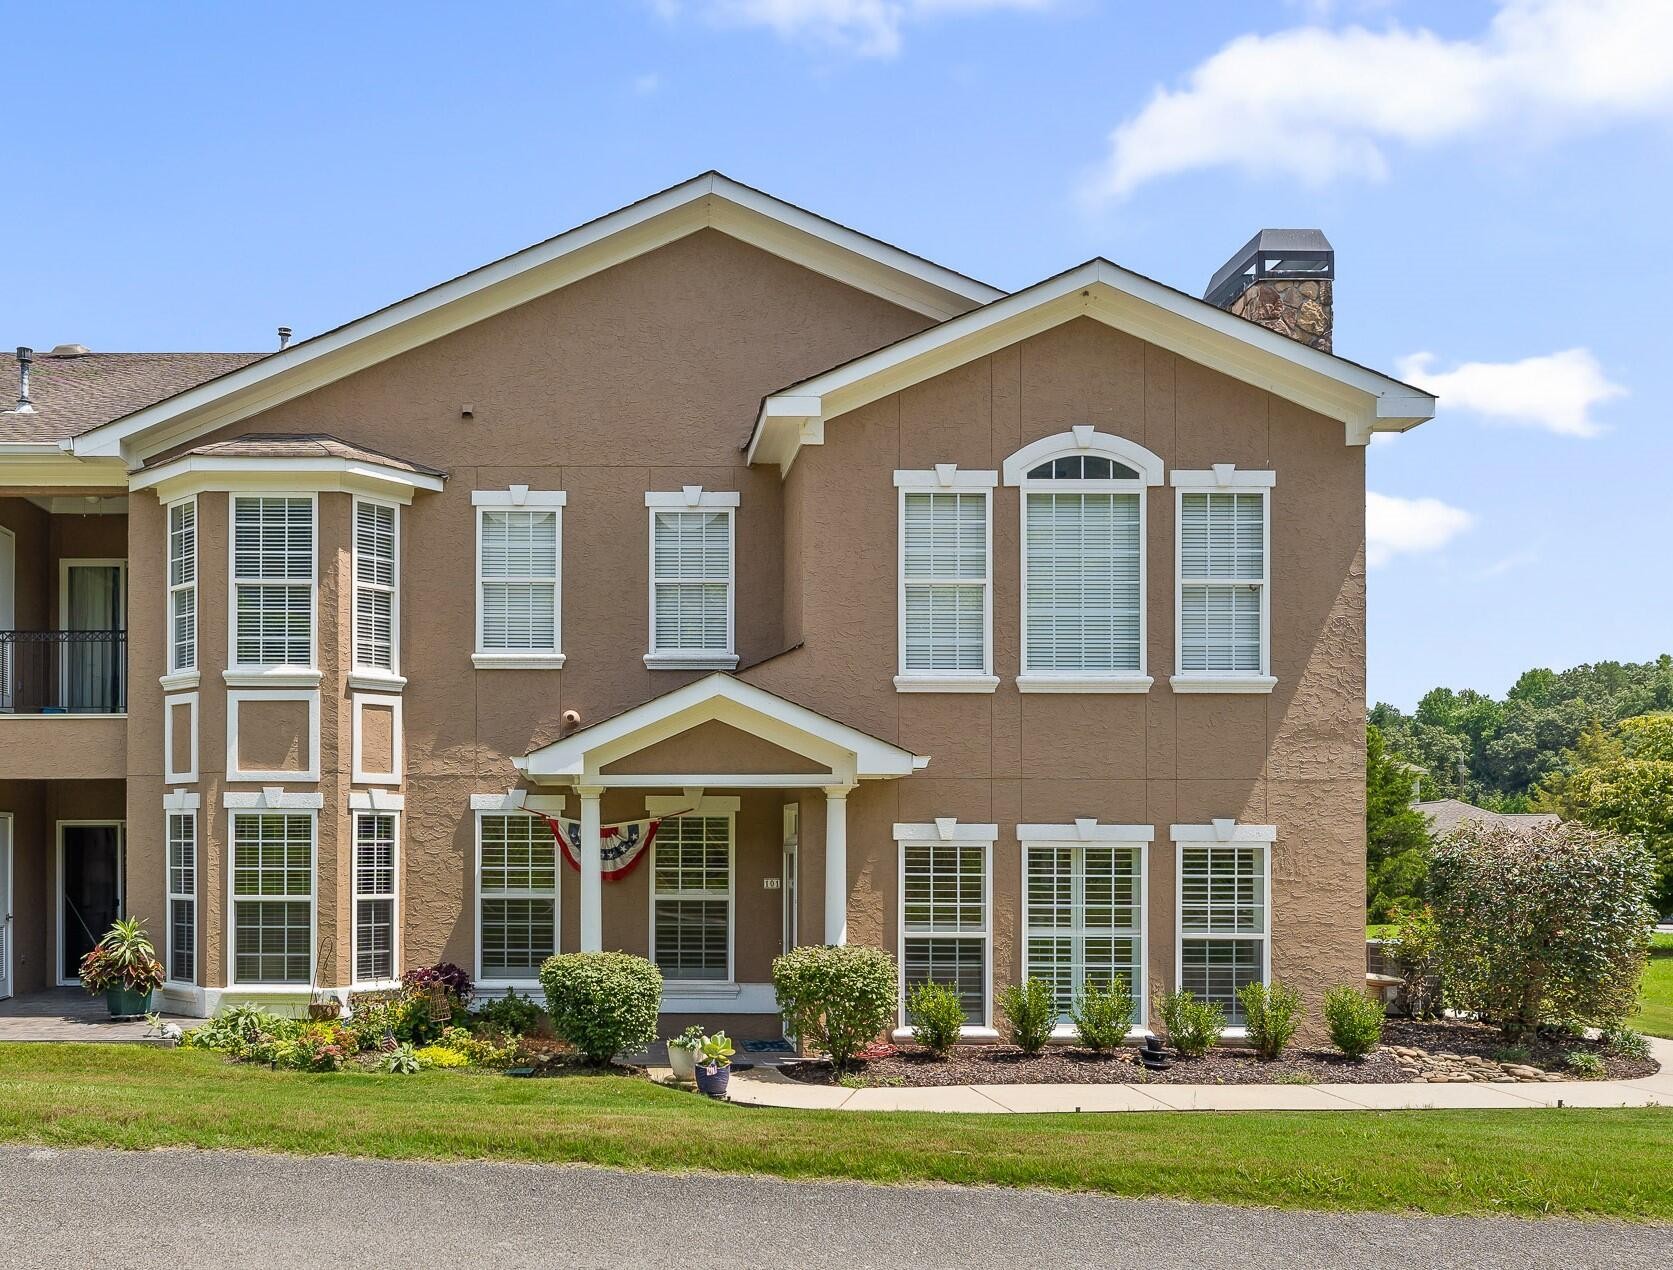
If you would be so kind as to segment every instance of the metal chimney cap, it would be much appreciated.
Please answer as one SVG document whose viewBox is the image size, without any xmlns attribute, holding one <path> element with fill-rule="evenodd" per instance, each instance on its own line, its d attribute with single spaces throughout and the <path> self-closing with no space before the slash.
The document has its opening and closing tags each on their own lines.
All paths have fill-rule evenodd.
<svg viewBox="0 0 1673 1270">
<path fill-rule="evenodd" d="M 16 349 L 16 358 L 18 362 L 25 364 L 32 362 L 33 358 L 33 350 L 26 346 L 18 346 Z"/>
<path fill-rule="evenodd" d="M 1259 231 L 1214 274 L 1202 298 L 1222 308 L 1237 298 L 1251 281 L 1273 277 L 1334 278 L 1334 249 L 1322 230 L 1307 228 L 1267 228 Z"/>
</svg>

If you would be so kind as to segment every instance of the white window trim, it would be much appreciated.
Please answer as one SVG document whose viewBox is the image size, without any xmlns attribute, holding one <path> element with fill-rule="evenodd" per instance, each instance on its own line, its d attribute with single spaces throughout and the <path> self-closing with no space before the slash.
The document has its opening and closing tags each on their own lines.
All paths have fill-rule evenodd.
<svg viewBox="0 0 1673 1270">
<path fill-rule="evenodd" d="M 1262 954 L 1262 980 L 1269 985 L 1272 981 L 1272 917 L 1275 887 L 1272 869 L 1272 843 L 1276 841 L 1277 829 L 1272 825 L 1241 824 L 1232 819 L 1217 819 L 1206 825 L 1175 824 L 1170 826 L 1170 837 L 1175 847 L 1174 990 L 1179 990 L 1183 964 L 1183 944 L 1186 938 L 1181 917 L 1183 905 L 1183 880 L 1178 848 L 1182 845 L 1256 845 L 1263 851 L 1266 894 L 1263 907 Z M 1192 932 L 1191 940 L 1218 939 L 1251 939 L 1253 934 L 1217 935 Z M 1247 1028 L 1229 1026 L 1223 1034 L 1228 1039 L 1240 1039 L 1246 1036 Z"/>
<path fill-rule="evenodd" d="M 194 495 L 165 504 L 165 564 L 167 654 L 168 678 L 190 674 L 195 676 L 198 670 L 202 628 L 199 600 L 198 575 L 200 561 L 198 509 L 197 499 Z M 174 583 L 172 579 L 173 551 L 173 519 L 175 508 L 190 507 L 193 526 L 192 581 L 185 583 Z M 192 592 L 194 621 L 193 658 L 189 665 L 178 662 L 176 658 L 177 647 L 175 633 L 175 596 L 188 591 Z"/>
<path fill-rule="evenodd" d="M 355 784 L 399 785 L 402 781 L 404 764 L 403 741 L 403 697 L 397 694 L 353 692 L 351 698 L 352 737 L 351 744 L 351 779 Z M 366 706 L 389 707 L 392 713 L 391 771 L 373 771 L 365 766 L 363 754 L 363 711 Z"/>
<path fill-rule="evenodd" d="M 1139 850 L 1139 961 L 1138 982 L 1127 985 L 1137 1008 L 1127 1036 L 1137 1039 L 1149 1035 L 1150 991 L 1150 854 L 1156 831 L 1152 825 L 1101 824 L 1091 818 L 1081 818 L 1070 824 L 1018 824 L 1017 833 L 1020 848 L 1019 937 L 1024 982 L 1029 978 L 1028 936 L 1028 851 L 1033 848 L 1081 847 L 1095 843 Z M 1055 1027 L 1052 1034 L 1056 1039 L 1074 1039 L 1078 1034 L 1072 1023 Z"/>
<path fill-rule="evenodd" d="M 228 610 L 228 667 L 223 673 L 228 685 L 252 680 L 301 683 L 311 677 L 313 683 L 319 683 L 318 656 L 319 495 L 313 492 L 281 489 L 236 490 L 227 497 L 228 532 L 227 543 Z M 310 506 L 313 563 L 307 584 L 309 589 L 309 657 L 306 665 L 282 664 L 271 665 L 242 663 L 238 661 L 238 618 L 237 591 L 240 581 L 258 585 L 257 579 L 239 579 L 236 570 L 236 519 L 238 502 L 264 498 L 306 499 Z M 296 585 L 295 580 L 286 580 L 282 585 Z"/>
<path fill-rule="evenodd" d="M 352 498 L 350 525 L 351 554 L 350 569 L 350 605 L 351 627 L 350 652 L 351 672 L 356 680 L 401 681 L 401 633 L 402 570 L 401 563 L 402 533 L 401 506 L 393 500 L 357 495 Z M 390 509 L 392 516 L 392 580 L 387 589 L 390 596 L 390 666 L 386 668 L 361 663 L 358 658 L 360 631 L 358 595 L 363 585 L 372 590 L 385 590 L 377 584 L 363 584 L 359 577 L 359 563 L 358 508 L 361 503 Z"/>
<path fill-rule="evenodd" d="M 562 491 L 537 491 L 523 485 L 513 485 L 504 490 L 474 490 L 471 494 L 475 524 L 474 570 L 475 576 L 475 633 L 472 660 L 475 669 L 560 669 L 564 666 L 562 615 L 563 550 L 564 542 L 563 510 L 567 504 L 567 493 Z M 525 510 L 550 508 L 555 514 L 554 648 L 550 650 L 489 650 L 484 647 L 483 628 L 482 528 L 485 510 Z"/>
<path fill-rule="evenodd" d="M 896 843 L 897 930 L 897 1026 L 892 1035 L 895 1040 L 911 1040 L 912 1032 L 906 1021 L 905 948 L 907 937 L 905 914 L 905 845 L 925 842 L 982 847 L 984 862 L 984 928 L 981 934 L 984 952 L 983 995 L 983 1022 L 979 1025 L 967 1024 L 961 1027 L 961 1038 L 972 1040 L 998 1039 L 999 1034 L 993 1022 L 993 846 L 998 837 L 998 824 L 967 824 L 950 817 L 941 817 L 930 823 L 896 823 L 891 832 Z M 955 938 L 974 938 L 973 932 L 960 932 Z M 918 932 L 918 937 L 937 938 Z"/>
<path fill-rule="evenodd" d="M 699 486 L 687 486 L 676 492 L 646 492 L 648 539 L 648 649 L 642 661 L 650 669 L 695 670 L 733 670 L 740 660 L 736 653 L 736 510 L 741 504 L 740 493 L 732 491 L 708 491 Z M 727 627 L 726 648 L 713 650 L 660 650 L 656 644 L 656 603 L 655 518 L 658 511 L 725 511 L 728 526 Z"/>
<path fill-rule="evenodd" d="M 554 840 L 554 883 L 550 893 L 539 890 L 496 891 L 486 896 L 482 884 L 483 852 L 482 826 L 485 816 L 506 817 L 524 809 L 522 801 L 512 802 L 509 796 L 471 795 L 474 814 L 474 871 L 472 885 L 475 896 L 474 949 L 477 988 L 503 994 L 512 988 L 525 991 L 539 987 L 538 979 L 487 979 L 482 976 L 483 899 L 551 899 L 553 903 L 553 953 L 562 952 L 562 875 L 567 865 L 562 847 Z M 493 806 L 478 806 L 479 798 L 485 803 L 492 798 L 498 803 Z M 550 809 L 557 814 L 563 814 L 561 805 Z"/>
<path fill-rule="evenodd" d="M 1270 674 L 1271 583 L 1271 491 L 1276 482 L 1276 472 L 1268 469 L 1237 469 L 1234 464 L 1219 463 L 1206 470 L 1175 469 L 1169 478 L 1175 491 L 1175 672 L 1170 678 L 1170 685 L 1176 693 L 1271 693 L 1278 681 Z M 1263 512 L 1263 573 L 1260 582 L 1260 669 L 1258 673 L 1187 672 L 1182 669 L 1182 604 L 1185 581 L 1182 575 L 1183 496 L 1187 493 L 1212 493 L 1230 491 L 1261 494 Z"/>
<path fill-rule="evenodd" d="M 899 693 L 993 693 L 1000 682 L 993 672 L 993 491 L 1000 479 L 997 470 L 960 470 L 956 464 L 938 464 L 932 469 L 901 469 L 892 474 L 897 494 L 897 673 L 892 682 Z M 984 642 L 983 670 L 976 672 L 907 672 L 906 655 L 905 500 L 908 492 L 978 492 L 984 495 L 986 536 L 983 614 Z M 959 585 L 973 585 L 972 580 L 962 579 Z"/>
<path fill-rule="evenodd" d="M 351 945 L 350 974 L 353 989 L 368 990 L 399 983 L 401 974 L 401 881 L 403 817 L 398 809 L 369 807 L 352 810 L 350 820 L 351 853 L 349 862 L 351 899 L 350 908 Z M 360 934 L 358 915 L 359 902 L 363 899 L 388 899 L 391 907 L 391 972 L 386 980 L 361 980 L 358 975 Z M 389 817 L 393 822 L 391 869 L 391 888 L 388 894 L 361 892 L 359 888 L 359 872 L 357 859 L 359 826 L 362 819 Z"/>
<path fill-rule="evenodd" d="M 226 835 L 227 941 L 227 990 L 252 988 L 302 994 L 309 993 L 318 973 L 318 936 L 319 810 L 323 803 L 320 795 L 285 795 L 280 790 L 264 790 L 259 796 L 263 801 L 234 804 L 235 793 L 225 794 L 225 802 L 229 812 Z M 240 813 L 280 812 L 287 815 L 306 815 L 310 822 L 310 891 L 307 897 L 310 919 L 309 977 L 307 983 L 272 983 L 261 981 L 241 981 L 237 979 L 237 906 L 235 866 L 237 839 L 235 817 Z M 283 897 L 276 902 L 299 902 L 301 897 Z M 315 800 L 305 805 L 298 800 Z"/>
<path fill-rule="evenodd" d="M 1005 485 L 1020 488 L 1019 556 L 1020 560 L 1019 616 L 1021 668 L 1015 682 L 1020 693 L 1147 693 L 1155 681 L 1148 671 L 1148 487 L 1162 484 L 1164 465 L 1160 457 L 1125 438 L 1097 431 L 1090 425 L 1075 425 L 1071 430 L 1037 440 L 1014 453 L 1002 463 Z M 1139 658 L 1137 671 L 1114 672 L 1028 671 L 1028 601 L 1027 501 L 1032 495 L 1052 493 L 1125 493 L 1138 495 L 1139 547 Z M 1138 472 L 1138 479 L 1054 480 L 1028 477 L 1028 472 L 1041 463 L 1072 455 L 1104 457 Z"/>
<path fill-rule="evenodd" d="M 192 692 L 164 697 L 163 726 L 164 784 L 187 784 L 196 782 L 199 777 L 199 692 Z M 185 770 L 178 770 L 172 767 L 174 759 L 174 724 L 175 710 L 184 705 L 188 712 L 190 766 Z"/>
<path fill-rule="evenodd" d="M 684 802 L 686 807 L 696 806 L 686 814 L 696 818 L 724 818 L 728 821 L 727 955 L 726 975 L 723 980 L 684 980 L 664 978 L 664 991 L 679 995 L 689 995 L 706 987 L 736 986 L 735 963 L 735 946 L 737 922 L 736 888 L 737 826 L 739 799 L 702 797 L 694 800 L 647 798 L 647 814 L 656 815 L 652 804 L 662 807 L 662 813 L 686 808 L 668 808 L 668 802 Z M 656 964 L 656 904 L 659 897 L 656 881 L 656 853 L 662 840 L 660 832 L 651 844 L 648 920 L 648 958 Z M 705 892 L 700 896 L 690 897 L 711 901 L 717 897 L 715 893 Z M 660 897 L 675 900 L 684 897 L 685 893 Z"/>
<path fill-rule="evenodd" d="M 317 689 L 299 688 L 274 690 L 229 690 L 226 695 L 226 780 L 233 781 L 318 782 L 321 778 L 321 692 Z M 243 768 L 238 752 L 240 705 L 246 702 L 301 701 L 308 704 L 307 747 L 307 767 L 303 770 L 272 770 Z"/>
<path fill-rule="evenodd" d="M 164 960 L 167 971 L 165 986 L 195 988 L 198 975 L 201 925 L 197 890 L 200 879 L 201 861 L 201 838 L 196 795 L 191 795 L 191 805 L 172 807 L 165 802 L 164 815 L 165 931 Z M 193 907 L 193 928 L 192 953 L 194 980 L 176 979 L 173 974 L 174 906 L 176 901 L 190 901 Z M 193 890 L 189 892 L 176 891 L 173 886 L 171 821 L 176 817 L 188 818 L 192 827 L 193 857 Z"/>
</svg>

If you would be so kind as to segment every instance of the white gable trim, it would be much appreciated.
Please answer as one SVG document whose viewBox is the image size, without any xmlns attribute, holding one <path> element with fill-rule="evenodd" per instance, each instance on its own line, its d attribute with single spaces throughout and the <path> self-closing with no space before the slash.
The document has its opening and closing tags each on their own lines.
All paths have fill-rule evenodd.
<svg viewBox="0 0 1673 1270">
<path fill-rule="evenodd" d="M 1435 398 L 1409 385 L 1278 334 L 1100 258 L 765 398 L 748 451 L 749 462 L 774 462 L 787 470 L 802 444 L 821 444 L 827 420 L 1081 316 L 1087 316 L 1344 423 L 1347 444 L 1364 445 L 1374 431 L 1404 431 L 1435 415 Z"/>
<path fill-rule="evenodd" d="M 403 300 L 74 438 L 76 456 L 121 456 L 131 463 L 322 387 L 352 373 L 706 228 L 713 228 L 779 256 L 940 321 L 997 299 L 1003 292 L 710 172 Z"/>
<path fill-rule="evenodd" d="M 735 787 L 828 784 L 903 777 L 927 765 L 929 760 L 831 719 L 812 710 L 724 674 L 717 672 L 513 760 L 520 771 L 533 783 L 559 784 Z M 829 773 L 786 773 L 781 776 L 685 773 L 609 777 L 600 772 L 604 766 L 709 721 L 720 721 L 825 766 Z"/>
<path fill-rule="evenodd" d="M 409 506 L 416 492 L 439 492 L 444 479 L 369 460 L 327 456 L 301 457 L 190 455 L 131 474 L 129 489 L 136 491 L 153 488 L 165 503 L 210 490 L 248 490 L 298 492 L 342 492 L 369 495 Z"/>
</svg>

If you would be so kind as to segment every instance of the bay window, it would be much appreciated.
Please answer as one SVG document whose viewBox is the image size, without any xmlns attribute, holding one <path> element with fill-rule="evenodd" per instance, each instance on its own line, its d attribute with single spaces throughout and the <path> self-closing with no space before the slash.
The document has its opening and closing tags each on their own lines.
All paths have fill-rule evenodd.
<svg viewBox="0 0 1673 1270">
<path fill-rule="evenodd" d="M 233 982 L 238 985 L 308 985 L 312 976 L 314 941 L 314 814 L 234 812 L 232 816 L 232 892 Z"/>
<path fill-rule="evenodd" d="M 313 495 L 234 495 L 232 499 L 232 577 L 234 596 L 234 663 L 241 667 L 310 666 L 313 662 L 316 573 L 316 503 Z"/>
<path fill-rule="evenodd" d="M 394 675 L 398 667 L 398 510 L 397 506 L 356 497 L 353 507 L 353 669 Z"/>
<path fill-rule="evenodd" d="M 168 506 L 168 670 L 172 674 L 197 669 L 197 502 L 194 496 Z"/>
<path fill-rule="evenodd" d="M 354 979 L 356 983 L 386 982 L 396 978 L 396 950 L 397 920 L 396 903 L 398 858 L 397 816 L 390 812 L 357 812 L 354 817 L 353 903 L 354 915 L 353 938 Z"/>
<path fill-rule="evenodd" d="M 166 968 L 167 980 L 190 985 L 195 982 L 196 970 L 197 851 L 196 816 L 194 812 L 168 813 L 166 817 L 168 923 Z"/>
</svg>

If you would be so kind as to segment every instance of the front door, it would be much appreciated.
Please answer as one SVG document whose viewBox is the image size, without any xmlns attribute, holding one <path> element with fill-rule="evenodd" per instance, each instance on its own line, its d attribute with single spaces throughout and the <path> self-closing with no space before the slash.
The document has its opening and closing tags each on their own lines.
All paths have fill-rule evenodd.
<svg viewBox="0 0 1673 1270">
<path fill-rule="evenodd" d="M 71 641 L 65 645 L 61 686 L 63 705 L 70 711 L 106 713 L 116 711 L 122 699 L 120 677 L 126 668 L 111 633 L 125 630 L 125 565 L 118 561 L 65 561 L 61 602 L 61 629 L 66 632 L 97 633 L 108 638 Z"/>
<path fill-rule="evenodd" d="M 791 803 L 783 808 L 783 850 L 781 891 L 782 895 L 783 951 L 788 952 L 797 947 L 797 885 L 799 806 Z"/>
<path fill-rule="evenodd" d="M 12 819 L 10 814 L 0 813 L 0 1000 L 12 996 L 12 966 L 13 922 L 11 894 L 12 890 L 12 854 L 11 837 Z"/>
<path fill-rule="evenodd" d="M 60 983 L 76 982 L 81 961 L 121 914 L 121 826 L 117 823 L 59 823 L 61 900 L 60 917 Z"/>
</svg>

